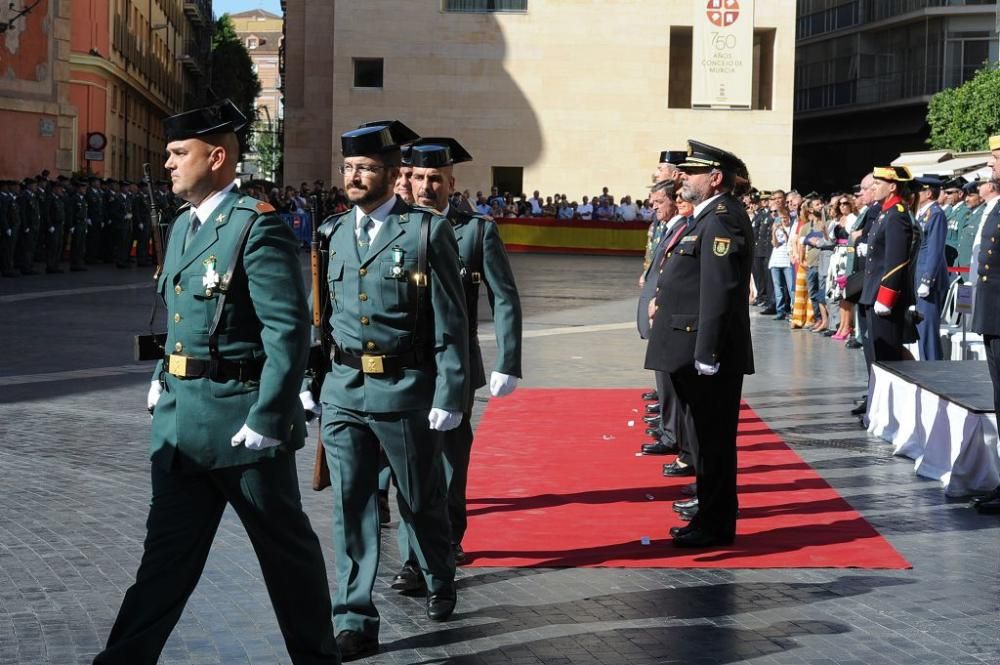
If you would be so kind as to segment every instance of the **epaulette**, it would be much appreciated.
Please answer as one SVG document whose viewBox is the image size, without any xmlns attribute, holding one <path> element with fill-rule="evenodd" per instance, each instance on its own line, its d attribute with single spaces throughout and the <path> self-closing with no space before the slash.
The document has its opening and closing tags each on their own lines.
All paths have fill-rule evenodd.
<svg viewBox="0 0 1000 665">
<path fill-rule="evenodd" d="M 903 205 L 899 203 L 897 203 L 896 206 L 897 211 L 900 212 L 905 212 L 905 209 Z"/>
<path fill-rule="evenodd" d="M 317 229 L 317 233 L 323 236 L 329 240 L 339 220 L 349 212 L 353 211 L 353 207 L 348 210 L 333 214 L 324 219 L 323 221 Z"/>
<path fill-rule="evenodd" d="M 422 212 L 428 213 L 438 217 L 442 216 L 440 212 L 432 208 L 413 203 L 415 204 L 410 204 L 411 208 L 417 211 Z"/>
<path fill-rule="evenodd" d="M 725 204 L 721 202 L 716 206 L 715 211 L 717 213 L 724 213 L 728 212 L 728 210 Z"/>
<path fill-rule="evenodd" d="M 234 207 L 255 212 L 259 214 L 266 214 L 275 213 L 276 209 L 268 202 L 259 200 L 248 196 L 241 196 Z"/>
</svg>

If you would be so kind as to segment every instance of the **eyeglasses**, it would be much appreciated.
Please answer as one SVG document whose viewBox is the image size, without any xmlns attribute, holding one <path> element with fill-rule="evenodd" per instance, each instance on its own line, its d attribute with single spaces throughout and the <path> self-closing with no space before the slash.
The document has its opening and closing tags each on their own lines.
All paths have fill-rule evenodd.
<svg viewBox="0 0 1000 665">
<path fill-rule="evenodd" d="M 360 165 L 356 166 L 351 164 L 344 164 L 337 169 L 343 175 L 349 175 L 355 173 L 361 177 L 371 176 L 382 170 L 384 170 L 388 167 L 375 165 Z"/>
<path fill-rule="evenodd" d="M 847 201 L 840 201 L 839 204 L 841 206 L 848 206 L 851 204 Z"/>
</svg>

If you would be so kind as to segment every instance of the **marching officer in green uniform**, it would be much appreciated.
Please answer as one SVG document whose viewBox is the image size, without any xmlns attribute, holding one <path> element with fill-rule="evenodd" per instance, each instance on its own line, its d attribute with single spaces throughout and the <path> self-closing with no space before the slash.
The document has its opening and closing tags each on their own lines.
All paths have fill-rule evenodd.
<svg viewBox="0 0 1000 665">
<path fill-rule="evenodd" d="M 67 197 L 68 203 L 67 219 L 70 225 L 70 270 L 75 272 L 88 270 L 85 266 L 86 250 L 88 231 L 88 211 L 86 195 L 86 180 L 73 180 L 71 194 Z"/>
<path fill-rule="evenodd" d="M 239 195 L 234 189 L 239 147 L 235 132 L 247 123 L 245 117 L 228 101 L 165 119 L 168 157 L 165 167 L 172 172 L 175 191 L 187 202 L 174 222 L 157 288 L 167 307 L 166 357 L 156 364 L 146 404 L 153 413 L 151 447 L 152 494 L 144 552 L 135 583 L 127 592 L 105 650 L 95 658 L 94 664 L 154 665 L 199 578 L 227 503 L 232 506 L 252 541 L 291 660 L 295 665 L 335 665 L 340 662 L 333 633 L 328 582 L 320 545 L 301 506 L 294 452 L 304 444 L 305 420 L 297 394 L 308 356 L 309 321 L 295 237 L 269 204 Z"/>
<path fill-rule="evenodd" d="M 48 215 L 48 224 L 46 246 L 46 272 L 50 274 L 56 274 L 64 272 L 60 266 L 63 252 L 65 223 L 65 191 L 63 183 L 60 179 L 52 184 L 48 204 L 49 208 Z"/>
<path fill-rule="evenodd" d="M 33 266 L 33 260 L 41 224 L 39 198 L 36 183 L 33 179 L 26 179 L 22 182 L 21 191 L 18 197 L 21 225 L 16 250 L 18 266 L 22 275 L 32 275 L 37 274 Z"/>
<path fill-rule="evenodd" d="M 448 492 L 448 503 L 452 546 L 457 564 L 465 561 L 465 554 L 461 544 L 467 527 L 466 489 L 473 434 L 470 420 L 475 390 L 487 384 L 481 349 L 478 340 L 478 310 L 480 285 L 485 284 L 494 319 L 497 344 L 496 370 L 490 376 L 489 385 L 491 394 L 496 397 L 505 396 L 514 390 L 521 375 L 521 340 L 522 318 L 520 302 L 512 270 L 496 224 L 485 217 L 460 211 L 449 204 L 455 183 L 453 169 L 455 164 L 471 161 L 472 157 L 454 138 L 422 138 L 408 145 L 403 157 L 404 164 L 413 167 L 412 181 L 415 198 L 420 205 L 437 211 L 451 221 L 458 243 L 469 325 L 469 384 L 463 407 L 463 419 L 458 428 L 440 434 Z M 402 591 L 412 591 L 423 586 L 415 556 L 410 546 L 408 530 L 401 528 L 399 532 L 401 557 L 405 562 L 392 587 Z"/>
<path fill-rule="evenodd" d="M 352 660 L 378 651 L 379 616 L 372 599 L 380 546 L 377 500 L 379 446 L 383 448 L 399 487 L 401 526 L 415 536 L 413 546 L 428 588 L 426 611 L 432 621 L 449 618 L 456 604 L 455 563 L 450 544 L 445 484 L 438 433 L 460 426 L 467 395 L 468 326 L 456 239 L 449 221 L 435 212 L 406 204 L 392 192 L 400 167 L 400 140 L 389 123 L 359 128 L 342 134 L 344 188 L 353 208 L 327 219 L 321 229 L 330 250 L 327 270 L 332 336 L 332 366 L 322 384 L 322 438 L 330 471 L 334 500 L 333 527 L 337 582 L 333 607 L 338 645 L 345 660 Z"/>
</svg>

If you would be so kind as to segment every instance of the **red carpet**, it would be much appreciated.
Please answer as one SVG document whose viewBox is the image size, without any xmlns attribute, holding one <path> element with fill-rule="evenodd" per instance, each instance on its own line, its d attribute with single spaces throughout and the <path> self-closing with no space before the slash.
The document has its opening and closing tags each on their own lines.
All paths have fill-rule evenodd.
<svg viewBox="0 0 1000 665">
<path fill-rule="evenodd" d="M 741 413 L 739 444 L 739 496 L 741 513 L 736 541 L 731 547 L 708 550 L 684 550 L 671 547 L 668 527 L 683 524 L 671 509 L 671 501 L 682 497 L 678 490 L 692 478 L 667 479 L 661 475 L 662 464 L 674 457 L 635 457 L 645 440 L 640 389 L 520 389 L 507 398 L 490 400 L 476 433 L 468 486 L 469 528 L 463 544 L 474 566 L 527 567 L 562 567 L 875 568 L 890 569 L 909 568 L 910 564 L 744 404 Z M 642 536 L 649 536 L 650 545 L 641 545 Z"/>
</svg>

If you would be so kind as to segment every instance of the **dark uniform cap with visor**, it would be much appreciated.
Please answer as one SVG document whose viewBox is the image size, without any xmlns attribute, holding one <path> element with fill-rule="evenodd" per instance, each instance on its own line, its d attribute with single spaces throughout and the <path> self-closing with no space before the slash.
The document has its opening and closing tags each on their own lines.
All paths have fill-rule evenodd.
<svg viewBox="0 0 1000 665">
<path fill-rule="evenodd" d="M 682 150 L 666 150 L 661 152 L 659 158 L 659 163 L 669 163 L 676 166 L 684 162 L 687 157 L 687 152 Z"/>
<path fill-rule="evenodd" d="M 745 164 L 734 154 L 722 149 L 697 141 L 688 139 L 688 152 L 683 162 L 677 165 L 682 171 L 700 169 L 717 169 L 735 174 L 741 177 L 746 177 L 748 173 Z"/>
<path fill-rule="evenodd" d="M 404 147 L 403 156 L 403 163 L 409 166 L 429 168 L 438 168 L 460 163 L 471 161 L 472 157 L 456 139 L 443 137 L 427 137 L 416 140 Z"/>
<path fill-rule="evenodd" d="M 177 141 L 223 133 L 236 132 L 245 127 L 248 121 L 246 117 L 228 98 L 210 106 L 192 110 L 169 117 L 164 120 L 165 133 L 167 141 Z"/>
<path fill-rule="evenodd" d="M 357 128 L 344 133 L 341 137 L 343 157 L 351 157 L 380 154 L 401 149 L 403 145 L 419 138 L 420 136 L 398 121 L 376 121 L 363 124 Z"/>
<path fill-rule="evenodd" d="M 934 188 L 938 188 L 939 189 L 945 185 L 944 179 L 935 175 L 924 175 L 914 178 L 915 187 L 916 191 Z M 949 187 L 953 181 L 948 183 Z"/>
</svg>

